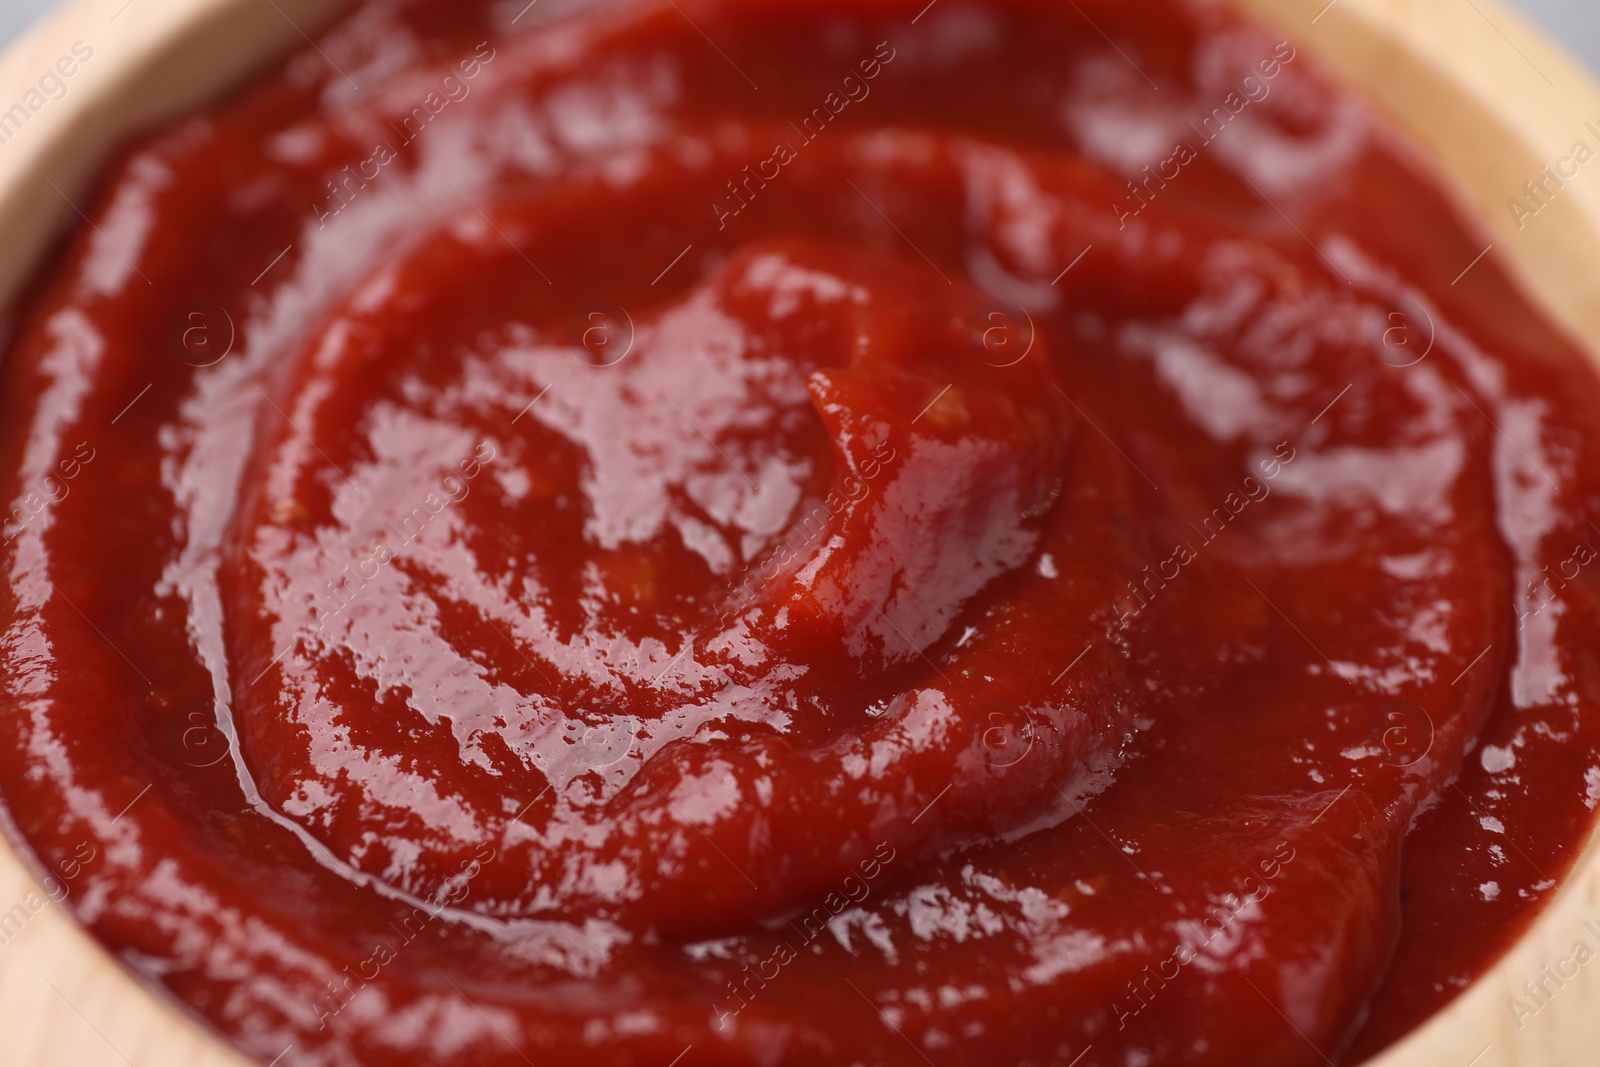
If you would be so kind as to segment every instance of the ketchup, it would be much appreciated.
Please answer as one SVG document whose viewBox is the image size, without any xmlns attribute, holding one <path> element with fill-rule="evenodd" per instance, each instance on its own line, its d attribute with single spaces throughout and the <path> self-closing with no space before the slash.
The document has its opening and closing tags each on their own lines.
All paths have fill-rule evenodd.
<svg viewBox="0 0 1600 1067">
<path fill-rule="evenodd" d="M 0 798 L 39 872 L 122 961 L 262 1062 L 316 1065 L 590 1064 L 1287 1065 L 1360 1062 L 1447 1002 L 1522 932 L 1587 839 L 1599 790 L 1600 384 L 1583 353 L 1532 306 L 1411 150 L 1287 42 L 1203 2 L 799 0 L 603 4 L 371 0 L 239 95 L 124 149 L 85 205 L 88 217 L 20 301 L 0 375 L 0 486 L 11 510 L 0 549 Z"/>
</svg>

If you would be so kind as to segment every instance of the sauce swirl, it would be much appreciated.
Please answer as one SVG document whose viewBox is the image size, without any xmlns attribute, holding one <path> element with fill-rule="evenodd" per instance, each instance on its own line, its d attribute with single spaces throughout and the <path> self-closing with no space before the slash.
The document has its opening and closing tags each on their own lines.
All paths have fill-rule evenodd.
<svg viewBox="0 0 1600 1067">
<path fill-rule="evenodd" d="M 120 154 L 89 216 L 22 302 L 0 375 L 0 485 L 12 508 L 0 553 L 0 796 L 42 869 L 71 863 L 70 903 L 99 937 L 252 1055 L 301 1064 L 1202 1064 L 1359 1062 L 1439 1007 L 1520 931 L 1584 842 L 1600 787 L 1596 587 L 1600 381 L 1505 275 L 1479 239 L 1401 142 L 1313 71 L 1298 49 L 1211 5 L 867 0 L 521 5 L 369 0 L 255 87 Z"/>
</svg>

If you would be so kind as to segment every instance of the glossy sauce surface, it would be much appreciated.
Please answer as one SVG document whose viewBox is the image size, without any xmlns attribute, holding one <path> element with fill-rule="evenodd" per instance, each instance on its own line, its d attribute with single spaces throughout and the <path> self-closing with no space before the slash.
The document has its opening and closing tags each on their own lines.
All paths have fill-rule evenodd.
<svg viewBox="0 0 1600 1067">
<path fill-rule="evenodd" d="M 1382 124 L 1318 77 L 1299 49 L 1208 5 L 897 2 L 464 5 L 373 0 L 238 97 L 124 151 L 97 191 L 90 218 L 23 300 L 0 374 L 0 488 L 13 505 L 0 554 L 0 792 L 17 830 L 96 934 L 250 1054 L 294 1064 L 1308 1064 L 1360 1061 L 1441 1006 L 1521 930 L 1584 843 L 1600 788 L 1596 589 L 1600 384 L 1584 358 L 1513 287 L 1482 241 Z"/>
</svg>

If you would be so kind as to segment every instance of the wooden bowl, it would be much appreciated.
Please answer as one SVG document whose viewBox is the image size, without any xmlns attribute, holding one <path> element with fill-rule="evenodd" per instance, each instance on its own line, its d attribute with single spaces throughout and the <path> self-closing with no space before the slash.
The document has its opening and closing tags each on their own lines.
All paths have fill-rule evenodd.
<svg viewBox="0 0 1600 1067">
<path fill-rule="evenodd" d="M 1536 218 L 1517 221 L 1506 204 L 1526 182 L 1569 152 L 1575 140 L 1599 138 L 1600 86 L 1583 68 L 1495 0 L 1236 0 L 1267 21 L 1409 132 L 1483 228 L 1494 252 L 1510 263 L 1542 306 L 1600 357 L 1600 168 L 1581 171 Z M 0 126 L 0 304 L 7 305 L 63 223 L 78 221 L 74 199 L 110 145 L 128 132 L 198 105 L 303 39 L 342 6 L 343 0 L 76 0 L 0 55 L 0 110 L 23 101 L 27 118 Z M 144 987 L 48 897 L 15 851 L 0 841 L 0 1062 L 52 1067 L 240 1067 L 245 1061 L 165 997 Z M 1600 835 L 1595 836 L 1556 895 L 1517 944 L 1465 993 L 1370 1067 L 1590 1067 L 1600 1060 L 1600 962 L 1579 968 L 1539 1007 L 1521 988 L 1571 959 L 1579 942 L 1600 956 Z M 64 94 L 28 96 L 48 71 L 67 71 Z M 1511 997 L 1538 1011 L 1512 1013 Z"/>
</svg>

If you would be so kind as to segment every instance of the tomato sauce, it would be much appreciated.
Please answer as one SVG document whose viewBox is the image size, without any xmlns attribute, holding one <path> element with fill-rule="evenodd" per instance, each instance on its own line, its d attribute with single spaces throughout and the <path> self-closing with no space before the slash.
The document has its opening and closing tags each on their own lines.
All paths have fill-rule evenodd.
<svg viewBox="0 0 1600 1067">
<path fill-rule="evenodd" d="M 0 553 L 0 792 L 18 838 L 86 925 L 132 968 L 259 1060 L 295 1064 L 1354 1064 L 1445 1004 L 1521 932 L 1587 840 L 1600 787 L 1597 579 L 1600 384 L 1584 354 L 1533 306 L 1409 148 L 1287 41 L 1208 3 L 1021 0 L 541 3 L 368 0 L 254 86 L 119 153 L 85 206 L 88 217 L 20 301 L 0 373 L 0 495 L 11 502 Z"/>
</svg>

